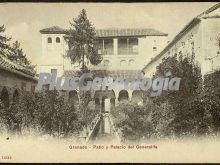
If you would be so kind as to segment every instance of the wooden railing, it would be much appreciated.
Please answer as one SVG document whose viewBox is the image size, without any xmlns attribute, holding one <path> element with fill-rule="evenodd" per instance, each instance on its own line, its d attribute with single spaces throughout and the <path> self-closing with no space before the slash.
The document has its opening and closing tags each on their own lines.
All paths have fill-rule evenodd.
<svg viewBox="0 0 220 165">
<path fill-rule="evenodd" d="M 99 49 L 98 52 L 99 54 L 106 55 L 110 55 L 114 54 L 114 53 L 113 49 Z"/>
<path fill-rule="evenodd" d="M 121 55 L 129 55 L 138 54 L 138 48 L 118 48 L 118 54 Z"/>
</svg>

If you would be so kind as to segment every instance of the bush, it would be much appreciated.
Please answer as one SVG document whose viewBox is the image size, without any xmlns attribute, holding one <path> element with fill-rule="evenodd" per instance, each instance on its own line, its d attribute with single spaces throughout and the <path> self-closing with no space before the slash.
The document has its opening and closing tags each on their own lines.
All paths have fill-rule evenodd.
<svg viewBox="0 0 220 165">
<path fill-rule="evenodd" d="M 204 90 L 203 99 L 205 104 L 206 110 L 210 112 L 212 118 L 215 131 L 219 131 L 220 129 L 220 84 L 219 86 L 220 78 L 220 71 L 216 71 L 216 72 L 209 74 L 204 77 Z"/>
<path fill-rule="evenodd" d="M 121 101 L 117 107 L 116 106 L 115 110 L 112 110 L 111 113 L 114 119 L 116 127 L 117 127 L 120 129 L 121 129 L 123 136 L 126 140 L 137 140 L 149 137 L 151 135 L 152 131 L 152 126 L 149 120 L 150 112 L 150 110 L 151 108 L 147 106 L 146 107 L 140 106 L 132 102 L 126 101 Z"/>
<path fill-rule="evenodd" d="M 74 104 L 64 101 L 64 98 L 60 96 L 57 91 L 43 91 L 45 92 L 36 93 L 22 92 L 19 97 L 19 99 L 13 99 L 13 101 L 9 107 L 4 107 L 3 104 L 0 104 L 0 114 L 1 112 L 0 120 L 1 124 L 3 124 L 10 133 L 16 133 L 21 134 L 26 131 L 31 129 L 35 129 L 40 133 L 47 134 L 58 137 L 66 137 L 74 135 L 74 136 L 79 135 L 79 133 L 85 125 L 85 121 L 90 122 L 94 117 L 97 113 L 96 111 L 90 108 L 86 108 L 86 114 L 78 108 Z"/>
<path fill-rule="evenodd" d="M 206 108 L 203 96 L 202 77 L 200 69 L 194 62 L 192 59 L 179 57 L 178 60 L 176 56 L 163 59 L 162 63 L 157 67 L 157 71 L 155 76 L 165 77 L 165 71 L 171 71 L 173 77 L 180 77 L 181 79 L 180 87 L 179 91 L 175 91 L 163 92 L 162 95 L 156 98 L 153 98 L 154 103 L 160 107 L 158 112 L 155 112 L 154 117 L 152 122 L 157 123 L 167 123 L 162 125 L 163 129 L 159 131 L 165 136 L 173 134 L 177 136 L 186 135 L 199 135 L 209 133 L 212 126 L 212 123 L 209 112 Z"/>
<path fill-rule="evenodd" d="M 138 105 L 128 101 L 122 102 L 117 106 L 115 110 L 111 111 L 115 121 L 116 127 L 120 128 L 125 139 L 130 140 L 138 140 L 144 138 L 156 138 L 176 136 L 176 137 L 187 136 L 195 136 L 213 133 L 213 124 L 215 129 L 219 129 L 220 125 L 220 105 L 219 101 L 220 99 L 219 84 L 220 74 L 213 74 L 211 78 L 207 77 L 203 83 L 201 72 L 199 66 L 197 66 L 193 59 L 174 56 L 165 58 L 163 60 L 158 66 L 154 77 L 166 77 L 166 72 L 170 71 L 173 75 L 170 77 L 180 77 L 181 79 L 179 91 L 163 91 L 161 95 L 157 97 L 148 97 L 145 102 L 145 106 L 138 106 Z M 152 92 L 149 91 L 144 94 L 147 95 Z"/>
</svg>

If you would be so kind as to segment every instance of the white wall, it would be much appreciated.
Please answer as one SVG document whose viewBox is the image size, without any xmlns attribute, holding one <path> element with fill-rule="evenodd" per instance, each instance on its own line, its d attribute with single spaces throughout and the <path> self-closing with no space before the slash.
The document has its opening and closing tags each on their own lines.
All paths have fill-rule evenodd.
<svg viewBox="0 0 220 165">
<path fill-rule="evenodd" d="M 97 67 L 91 66 L 91 68 L 95 69 L 99 69 L 118 70 L 141 70 L 147 62 L 149 62 L 151 58 L 152 58 L 157 54 L 155 53 L 158 52 L 164 48 L 167 43 L 167 36 L 148 36 L 144 37 L 139 37 L 138 40 L 138 54 L 126 55 L 127 54 L 121 55 L 117 54 L 107 55 L 103 55 L 103 61 Z M 107 60 L 110 62 L 108 67 L 104 66 L 105 59 L 106 60 Z M 157 51 L 155 52 L 154 50 L 153 52 L 153 47 L 157 47 Z M 118 40 L 116 39 L 114 39 L 114 42 Z M 118 44 L 114 44 L 112 45 L 116 45 Z"/>
<path fill-rule="evenodd" d="M 208 73 L 212 72 L 217 69 L 220 69 L 220 52 L 217 40 L 218 37 L 220 41 L 220 18 L 207 18 L 209 19 L 204 19 L 202 23 L 203 29 L 203 40 L 204 52 L 203 71 L 204 73 Z"/>
<path fill-rule="evenodd" d="M 139 69 L 141 69 L 162 50 L 167 44 L 167 36 L 148 36 L 145 38 L 140 38 L 140 55 L 138 65 Z M 155 47 L 157 48 L 155 52 L 153 49 L 153 47 Z"/>
<path fill-rule="evenodd" d="M 114 46 L 114 48 L 114 54 L 110 55 L 103 55 L 103 61 L 97 66 L 96 66 L 89 65 L 90 70 L 91 69 L 99 70 L 97 69 L 118 70 L 141 70 L 147 62 L 149 62 L 151 58 L 153 58 L 156 54 L 158 52 L 167 44 L 167 36 L 145 36 L 147 37 L 142 37 L 138 38 L 138 46 L 139 52 L 138 54 L 128 55 L 121 55 L 117 54 L 117 50 Z M 51 72 L 51 69 L 57 69 L 58 73 L 58 77 L 59 76 L 63 75 L 63 71 L 66 70 L 78 70 L 79 68 L 79 64 L 71 64 L 69 59 L 68 58 L 64 58 L 63 56 L 68 48 L 67 44 L 63 37 L 65 35 L 63 34 L 42 34 L 42 60 L 40 68 L 40 72 Z M 55 43 L 56 37 L 60 37 L 61 43 Z M 47 43 L 48 36 L 52 38 L 52 43 Z M 119 45 L 117 43 L 118 39 L 114 38 L 114 45 L 115 46 Z M 109 62 L 108 66 L 104 65 L 105 61 L 109 61 Z M 157 51 L 153 51 L 153 47 L 157 47 Z"/>
<path fill-rule="evenodd" d="M 164 57 L 171 56 L 175 54 L 175 53 L 179 54 L 180 50 L 181 51 L 183 55 L 187 56 L 192 54 L 192 42 L 194 42 L 194 50 L 196 63 L 201 67 L 202 76 L 203 75 L 213 72 L 215 70 L 216 70 L 220 69 L 220 52 L 219 47 L 217 43 L 217 38 L 219 38 L 220 40 L 220 18 L 219 18 L 220 13 L 220 9 L 218 9 L 204 16 L 207 16 L 203 18 L 201 18 L 201 22 L 196 25 L 190 30 L 179 40 L 161 56 L 161 58 L 156 61 L 151 65 L 148 67 L 144 69 L 145 74 L 148 75 L 152 75 L 154 74 L 156 70 L 156 66 L 159 65 Z M 217 15 L 219 17 L 212 18 L 205 18 L 208 16 L 215 16 Z"/>
<path fill-rule="evenodd" d="M 165 52 L 158 60 L 151 64 L 152 65 L 145 69 L 144 68 L 145 75 L 152 76 L 156 71 L 156 66 L 157 66 L 161 63 L 163 58 L 170 56 L 174 56 L 175 54 L 179 55 L 181 54 L 185 57 L 191 57 L 193 49 L 193 46 L 194 48 L 194 52 L 196 57 L 196 61 L 199 65 L 201 63 L 202 47 L 202 40 L 201 25 L 200 23 L 195 26 L 183 36 L 183 37 L 176 41 L 176 43 Z M 194 46 L 193 45 L 192 43 L 194 43 Z"/>
<path fill-rule="evenodd" d="M 62 55 L 64 54 L 64 45 L 65 43 L 64 38 L 64 34 L 41 34 L 42 38 L 42 57 L 41 61 L 40 72 L 51 72 L 51 69 L 57 69 L 58 71 L 58 75 L 61 75 L 63 70 L 63 59 Z M 52 39 L 52 43 L 48 43 L 48 38 L 51 37 Z M 56 38 L 59 37 L 60 39 L 60 43 L 56 43 Z"/>
</svg>

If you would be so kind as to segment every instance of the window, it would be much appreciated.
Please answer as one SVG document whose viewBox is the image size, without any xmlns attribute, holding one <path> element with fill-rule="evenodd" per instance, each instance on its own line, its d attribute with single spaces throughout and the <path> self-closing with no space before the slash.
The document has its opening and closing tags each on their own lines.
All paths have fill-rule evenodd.
<svg viewBox="0 0 220 165">
<path fill-rule="evenodd" d="M 47 40 L 48 43 L 52 43 L 52 38 L 50 36 Z"/>
<path fill-rule="evenodd" d="M 125 60 L 121 60 L 120 62 L 120 66 L 125 66 L 126 62 Z"/>
<path fill-rule="evenodd" d="M 57 74 L 57 69 L 51 69 L 51 73 L 53 74 Z"/>
<path fill-rule="evenodd" d="M 104 66 L 107 67 L 109 65 L 110 61 L 108 60 L 104 60 Z"/>
<path fill-rule="evenodd" d="M 127 54 L 128 47 L 127 38 L 122 38 L 118 39 L 118 54 Z"/>
<path fill-rule="evenodd" d="M 98 42 L 98 54 L 102 54 L 103 50 L 103 39 L 99 39 Z"/>
<path fill-rule="evenodd" d="M 56 43 L 60 43 L 60 38 L 58 37 L 56 37 Z"/>
<path fill-rule="evenodd" d="M 133 66 L 135 61 L 132 59 L 130 60 L 129 61 L 129 66 Z"/>
<path fill-rule="evenodd" d="M 129 54 L 138 54 L 138 38 L 129 38 L 129 43 L 128 41 L 129 46 L 128 44 L 129 52 L 128 50 Z"/>
<path fill-rule="evenodd" d="M 118 41 L 118 54 L 122 55 L 125 54 L 125 55 L 128 54 L 138 54 L 138 38 L 119 38 Z"/>
<path fill-rule="evenodd" d="M 99 39 L 98 42 L 98 53 L 101 54 L 108 55 L 112 55 L 113 53 L 113 39 Z"/>
</svg>

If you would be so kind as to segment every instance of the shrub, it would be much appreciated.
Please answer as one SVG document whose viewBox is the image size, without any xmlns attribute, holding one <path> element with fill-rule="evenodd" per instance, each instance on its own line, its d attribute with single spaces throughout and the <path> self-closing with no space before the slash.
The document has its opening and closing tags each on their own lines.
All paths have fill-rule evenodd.
<svg viewBox="0 0 220 165">
<path fill-rule="evenodd" d="M 117 107 L 113 110 L 111 112 L 115 122 L 116 127 L 120 128 L 122 132 L 123 136 L 126 140 L 138 140 L 144 138 L 146 138 L 150 136 L 152 132 L 152 126 L 148 118 L 149 118 L 150 112 L 150 108 L 141 106 L 139 106 L 133 102 L 125 101 L 121 101 Z"/>
<path fill-rule="evenodd" d="M 159 112 L 156 112 L 154 119 L 153 117 L 154 123 L 166 123 L 166 119 L 168 124 L 163 125 L 164 131 L 162 131 L 164 135 L 168 135 L 173 134 L 177 136 L 186 135 L 192 135 L 203 134 L 208 133 L 212 124 L 210 117 L 210 113 L 206 110 L 204 101 L 203 96 L 202 77 L 200 69 L 194 62 L 192 59 L 179 57 L 177 60 L 177 56 L 173 56 L 175 57 L 170 57 L 163 59 L 162 63 L 157 67 L 157 71 L 155 76 L 160 76 L 165 77 L 165 71 L 171 71 L 173 77 L 180 77 L 181 79 L 180 87 L 179 91 L 175 91 L 163 92 L 161 96 L 153 99 L 155 104 L 159 105 Z M 164 103 L 165 107 L 162 106 Z M 165 118 L 162 116 L 166 116 Z"/>
<path fill-rule="evenodd" d="M 65 101 L 63 97 L 61 97 L 57 91 L 43 91 L 45 92 L 33 93 L 25 92 L 21 92 L 19 99 L 13 99 L 13 100 L 9 107 L 4 107 L 4 104 L 0 104 L 0 121 L 6 128 L 10 133 L 17 133 L 21 134 L 31 129 L 35 129 L 40 133 L 47 134 L 58 137 L 66 137 L 74 135 L 74 136 L 79 135 L 79 133 L 85 125 L 85 121 L 91 122 L 94 117 L 98 112 L 93 109 L 86 107 L 86 111 L 83 111 L 79 108 L 73 104 Z"/>
</svg>

